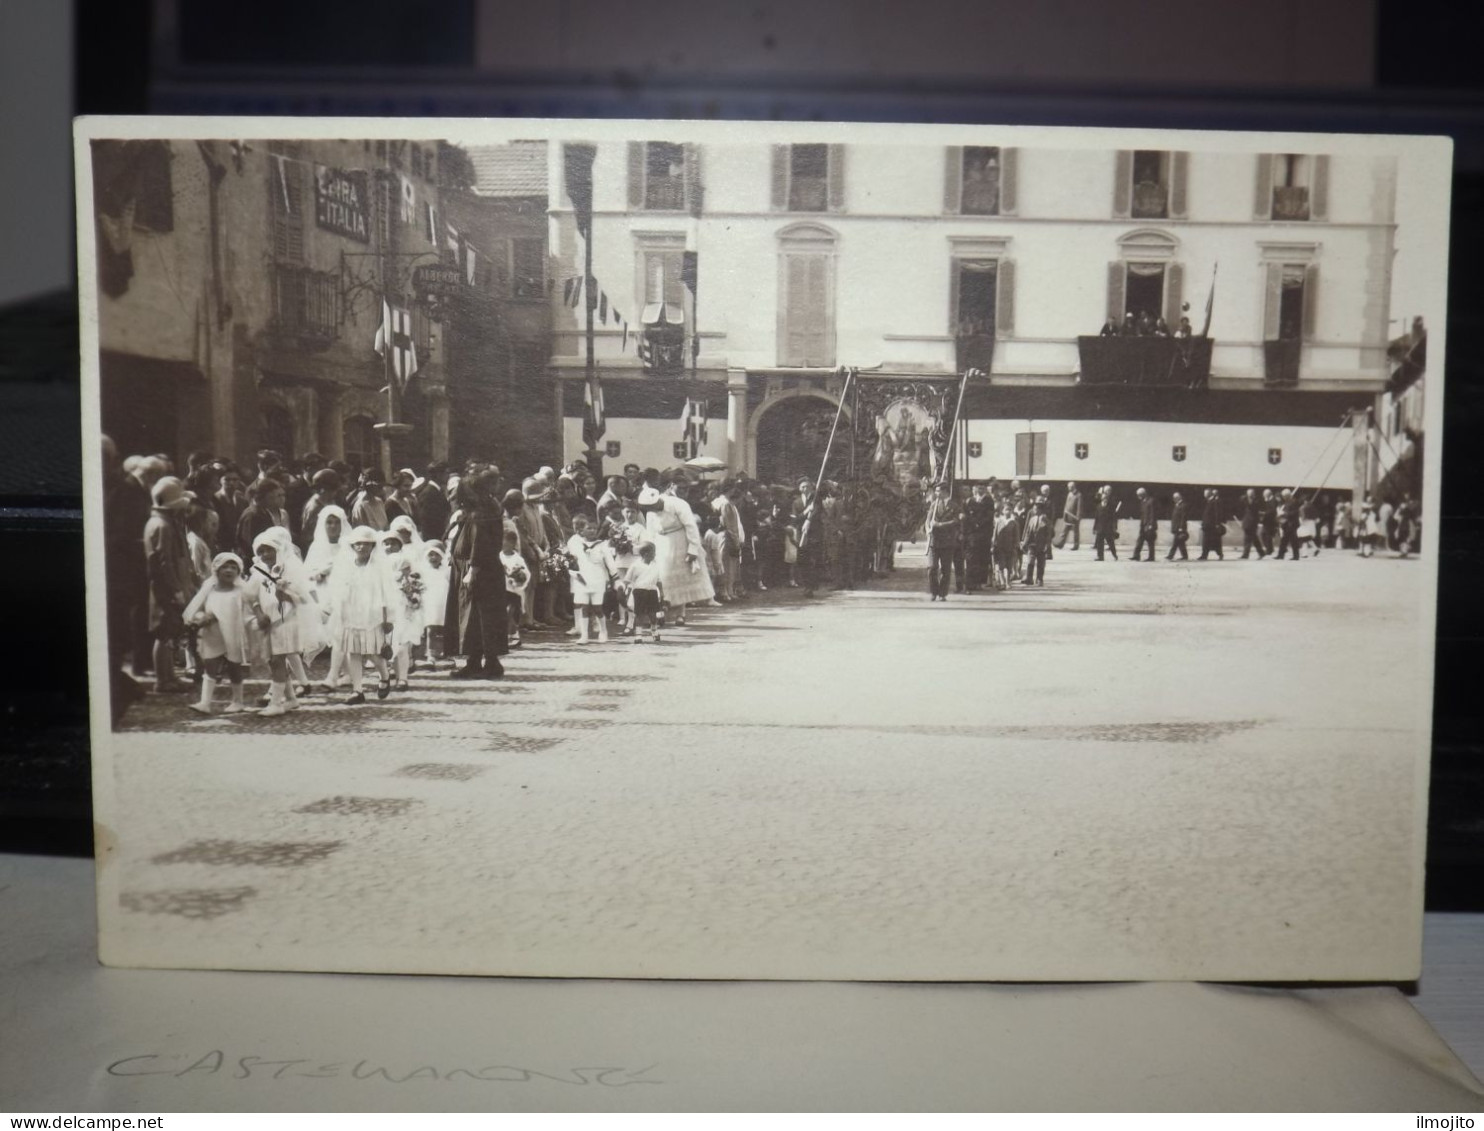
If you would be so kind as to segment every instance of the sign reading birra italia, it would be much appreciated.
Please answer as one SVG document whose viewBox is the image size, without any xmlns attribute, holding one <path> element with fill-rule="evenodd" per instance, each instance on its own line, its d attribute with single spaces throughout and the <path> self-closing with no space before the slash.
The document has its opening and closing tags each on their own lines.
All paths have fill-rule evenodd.
<svg viewBox="0 0 1484 1131">
<path fill-rule="evenodd" d="M 316 165 L 316 223 L 320 228 L 340 234 L 364 243 L 370 243 L 368 211 L 367 175 L 360 171 L 348 171 Z"/>
</svg>

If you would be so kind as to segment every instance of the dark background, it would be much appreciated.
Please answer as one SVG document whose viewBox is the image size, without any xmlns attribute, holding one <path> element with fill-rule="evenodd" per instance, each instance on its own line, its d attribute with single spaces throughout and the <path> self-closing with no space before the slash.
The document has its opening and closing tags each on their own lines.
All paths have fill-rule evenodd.
<svg viewBox="0 0 1484 1131">
<path fill-rule="evenodd" d="M 195 113 L 883 120 L 1446 134 L 1455 138 L 1437 669 L 1427 892 L 1429 910 L 1484 909 L 1484 750 L 1473 661 L 1479 643 L 1484 534 L 1479 418 L 1480 227 L 1484 219 L 1484 81 L 1471 7 L 1449 0 L 1251 0 L 1238 4 L 953 1 L 879 5 L 557 0 L 517 5 L 485 0 L 267 0 L 236 6 L 201 0 L 72 0 L 71 58 L 29 60 L 60 91 L 70 62 L 72 95 L 21 105 L 12 95 L 26 48 L 16 33 L 0 74 L 0 112 L 6 180 L 34 203 L 11 207 L 2 247 L 41 231 L 49 259 L 32 250 L 34 289 L 0 288 L 0 523 L 5 535 L 11 648 L 0 697 L 0 850 L 91 855 L 80 495 L 76 294 L 67 288 L 66 114 Z M 1406 714 L 1411 675 L 1399 671 L 1397 712 Z M 21 26 L 15 7 L 0 22 L 0 40 Z M 48 153 L 54 182 L 29 175 Z M 1376 640 L 1374 663 L 1388 664 L 1386 641 Z M 1317 718 L 1331 714 L 1334 701 L 1315 702 Z"/>
</svg>

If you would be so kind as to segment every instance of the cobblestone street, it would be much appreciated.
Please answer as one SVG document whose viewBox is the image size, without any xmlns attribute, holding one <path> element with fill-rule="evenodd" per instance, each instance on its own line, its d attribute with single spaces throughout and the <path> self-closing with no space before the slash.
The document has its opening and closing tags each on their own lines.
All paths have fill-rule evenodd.
<svg viewBox="0 0 1484 1131">
<path fill-rule="evenodd" d="M 286 718 L 193 716 L 183 696 L 150 697 L 115 736 L 113 828 L 101 830 L 105 898 L 124 909 L 104 956 L 118 963 L 529 974 L 962 978 L 1079 976 L 1078 954 L 1097 946 L 1105 976 L 1134 970 L 1154 951 L 1189 963 L 1190 977 L 1257 976 L 1248 953 L 1283 939 L 1286 971 L 1309 962 L 1332 978 L 1369 976 L 1333 947 L 1347 933 L 1407 942 L 1411 928 L 1400 899 L 1416 870 L 1411 813 L 1420 800 L 1407 737 L 1430 707 L 1394 690 L 1388 672 L 1426 663 L 1417 645 L 1423 565 L 1330 551 L 1304 562 L 1095 563 L 1090 550 L 1058 552 L 1042 588 L 928 601 L 920 549 L 908 548 L 887 583 L 807 600 L 792 590 L 694 614 L 657 644 L 578 645 L 557 633 L 527 638 L 499 683 L 466 683 L 418 671 L 410 691 L 354 709 L 319 697 Z M 903 934 L 933 943 L 933 960 L 901 951 Z M 1282 904 L 1262 899 L 1266 882 L 1282 875 Z"/>
</svg>

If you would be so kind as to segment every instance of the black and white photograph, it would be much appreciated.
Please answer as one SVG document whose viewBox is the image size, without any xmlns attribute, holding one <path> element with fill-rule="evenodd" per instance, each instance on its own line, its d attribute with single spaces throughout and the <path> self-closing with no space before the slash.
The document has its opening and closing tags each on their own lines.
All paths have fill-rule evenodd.
<svg viewBox="0 0 1484 1131">
<path fill-rule="evenodd" d="M 1434 643 L 1451 143 L 1428 137 L 755 122 L 81 118 L 77 130 L 88 600 L 101 958 L 121 966 L 648 978 L 936 980 L 1409 980 L 1419 969 Z"/>
</svg>

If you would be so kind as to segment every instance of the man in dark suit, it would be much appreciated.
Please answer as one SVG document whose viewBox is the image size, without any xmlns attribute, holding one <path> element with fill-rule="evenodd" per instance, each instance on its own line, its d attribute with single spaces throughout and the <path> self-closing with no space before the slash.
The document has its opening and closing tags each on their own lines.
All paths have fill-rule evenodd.
<svg viewBox="0 0 1484 1131">
<path fill-rule="evenodd" d="M 1117 509 L 1112 497 L 1111 487 L 1106 486 L 1098 492 L 1093 525 L 1095 554 L 1098 561 L 1103 561 L 1105 548 L 1117 561 L 1116 543 L 1118 519 Z"/>
<path fill-rule="evenodd" d="M 949 589 L 949 578 L 954 559 L 961 545 L 962 521 L 960 509 L 952 496 L 950 485 L 945 481 L 936 485 L 927 516 L 926 525 L 930 567 L 930 591 L 932 600 L 946 600 Z"/>
<path fill-rule="evenodd" d="M 1157 533 L 1157 523 L 1154 500 L 1142 486 L 1135 491 L 1139 509 L 1139 530 L 1132 560 L 1136 562 L 1141 560 L 1141 551 L 1147 545 L 1149 552 L 1147 560 L 1152 563 L 1155 559 L 1155 549 Z"/>
<path fill-rule="evenodd" d="M 303 505 L 300 516 L 300 535 L 298 543 L 306 553 L 314 538 L 320 512 L 325 506 L 336 505 L 343 485 L 340 476 L 327 466 L 315 472 L 311 485 L 314 492 Z"/>
<path fill-rule="evenodd" d="M 1187 505 L 1181 493 L 1177 491 L 1173 495 L 1173 504 L 1170 524 L 1171 546 L 1165 560 L 1173 560 L 1178 556 L 1182 560 L 1188 560 L 1187 542 L 1189 537 L 1188 526 Z"/>
<path fill-rule="evenodd" d="M 419 531 L 424 540 L 442 539 L 447 530 L 452 509 L 448 499 L 447 488 L 450 472 L 448 465 L 441 462 L 433 462 L 425 468 L 424 476 L 415 481 L 412 488 L 412 496 L 418 515 Z"/>
<path fill-rule="evenodd" d="M 1274 554 L 1276 549 L 1276 537 L 1278 530 L 1278 500 L 1272 489 L 1266 489 L 1263 495 L 1259 518 L 1258 529 L 1263 556 Z"/>
<path fill-rule="evenodd" d="M 1241 523 L 1243 534 L 1243 545 L 1241 559 L 1249 559 L 1252 550 L 1256 549 L 1260 561 L 1268 553 L 1262 544 L 1259 533 L 1262 512 L 1262 508 L 1255 489 L 1248 489 L 1245 493 L 1241 515 Z"/>
<path fill-rule="evenodd" d="M 1202 536 L 1202 550 L 1199 560 L 1205 561 L 1213 551 L 1218 559 L 1224 560 L 1221 542 L 1224 529 L 1222 510 L 1217 490 L 1213 488 L 1205 490 L 1205 505 L 1203 511 L 1201 530 Z"/>
<path fill-rule="evenodd" d="M 964 509 L 964 538 L 966 546 L 966 589 L 972 593 L 981 589 L 988 583 L 994 535 L 995 504 L 988 492 L 987 485 L 980 483 L 973 487 L 971 496 Z"/>
</svg>

